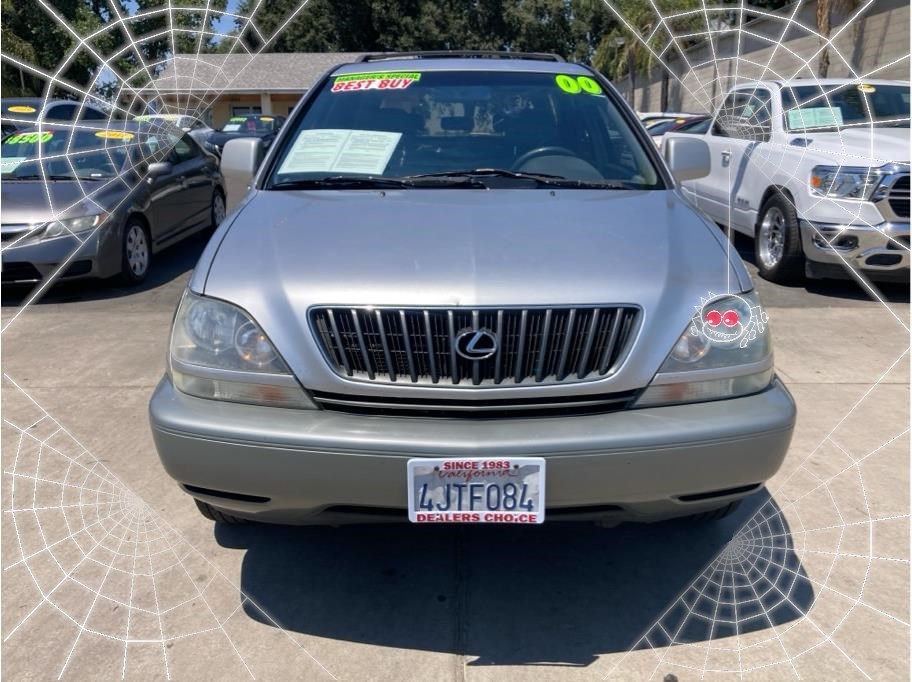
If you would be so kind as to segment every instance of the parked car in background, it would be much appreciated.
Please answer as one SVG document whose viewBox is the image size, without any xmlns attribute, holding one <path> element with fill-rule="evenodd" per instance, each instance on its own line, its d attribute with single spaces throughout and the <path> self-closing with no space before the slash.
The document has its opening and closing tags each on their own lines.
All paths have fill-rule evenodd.
<svg viewBox="0 0 912 682">
<path fill-rule="evenodd" d="M 702 134 L 707 131 L 712 121 L 712 117 L 708 115 L 696 115 L 698 116 L 682 117 L 662 122 L 647 128 L 647 131 L 658 147 L 661 147 L 665 134 L 669 132 L 681 132 L 693 134 Z"/>
<path fill-rule="evenodd" d="M 545 520 L 649 521 L 693 514 L 701 521 L 722 517 L 778 470 L 787 450 L 795 420 L 795 404 L 774 373 L 770 336 L 747 270 L 715 226 L 679 194 L 676 180 L 696 178 L 709 170 L 708 148 L 696 135 L 670 144 L 668 167 L 619 93 L 597 71 L 553 56 L 470 52 L 368 56 L 327 73 L 305 96 L 261 164 L 259 139 L 231 139 L 223 150 L 221 170 L 242 195 L 237 207 L 210 241 L 179 304 L 172 330 L 168 371 L 150 401 L 151 430 L 164 467 L 211 520 L 301 523 L 368 521 L 539 523 Z"/>
<path fill-rule="evenodd" d="M 168 114 L 148 114 L 134 117 L 133 120 L 143 122 L 152 122 L 157 121 L 166 122 L 176 126 L 185 132 L 199 144 L 205 147 L 205 142 L 214 130 L 202 120 L 196 117 L 190 115 Z"/>
<path fill-rule="evenodd" d="M 261 139 L 264 151 L 272 144 L 286 117 L 257 114 L 249 115 L 232 117 L 222 128 L 211 133 L 205 143 L 207 149 L 217 154 L 221 154 L 222 149 L 228 140 L 246 137 L 255 137 Z"/>
<path fill-rule="evenodd" d="M 25 129 L 42 122 L 63 122 L 101 120 L 107 120 L 110 116 L 101 106 L 87 102 L 60 99 L 28 98 L 3 98 L 0 102 L 0 123 L 3 137 L 19 130 Z"/>
<path fill-rule="evenodd" d="M 755 261 L 762 277 L 778 282 L 796 282 L 806 277 L 850 278 L 849 264 L 875 279 L 909 281 L 910 113 L 910 83 L 884 80 L 798 79 L 789 81 L 759 81 L 740 84 L 725 95 L 708 131 L 702 137 L 710 147 L 712 170 L 708 176 L 683 183 L 697 205 L 715 221 L 754 238 Z M 676 138 L 695 137 L 669 131 L 665 144 Z"/>
<path fill-rule="evenodd" d="M 63 279 L 120 277 L 125 283 L 140 283 L 148 274 L 154 254 L 196 232 L 221 222 L 225 214 L 224 191 L 216 157 L 203 151 L 188 135 L 169 125 L 120 121 L 112 123 L 87 121 L 76 124 L 56 124 L 19 131 L 0 142 L 3 200 L 0 209 L 0 233 L 2 237 L 2 282 L 39 282 L 53 275 L 66 262 Z"/>
</svg>

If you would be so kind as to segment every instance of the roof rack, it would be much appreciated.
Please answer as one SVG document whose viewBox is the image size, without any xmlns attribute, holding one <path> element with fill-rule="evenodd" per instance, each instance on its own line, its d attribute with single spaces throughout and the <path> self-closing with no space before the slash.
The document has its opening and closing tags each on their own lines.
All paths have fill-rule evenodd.
<svg viewBox="0 0 912 682">
<path fill-rule="evenodd" d="M 566 61 L 559 55 L 548 53 L 488 51 L 455 50 L 457 51 L 425 51 L 377 53 L 361 55 L 355 62 L 359 63 L 399 59 L 429 59 L 452 58 L 460 59 L 469 58 L 516 59 L 537 60 L 541 61 L 562 62 Z"/>
</svg>

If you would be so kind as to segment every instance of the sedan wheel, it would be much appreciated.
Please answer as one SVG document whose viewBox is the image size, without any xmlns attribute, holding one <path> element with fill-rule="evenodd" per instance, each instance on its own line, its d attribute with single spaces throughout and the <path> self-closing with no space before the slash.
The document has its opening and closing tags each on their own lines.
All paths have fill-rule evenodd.
<svg viewBox="0 0 912 682">
<path fill-rule="evenodd" d="M 144 280 L 149 271 L 151 259 L 151 253 L 148 235 L 144 226 L 139 221 L 128 223 L 124 230 L 121 276 L 121 280 L 128 284 L 135 284 Z"/>
<path fill-rule="evenodd" d="M 219 192 L 215 192 L 213 196 L 212 211 L 212 229 L 217 228 L 224 220 L 226 216 L 226 209 L 224 196 Z"/>
</svg>

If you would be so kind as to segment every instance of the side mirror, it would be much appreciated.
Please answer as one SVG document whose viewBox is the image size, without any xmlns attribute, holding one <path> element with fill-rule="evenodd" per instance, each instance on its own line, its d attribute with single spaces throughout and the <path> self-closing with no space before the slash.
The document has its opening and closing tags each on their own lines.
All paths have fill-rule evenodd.
<svg viewBox="0 0 912 682">
<path fill-rule="evenodd" d="M 711 166 L 709 146 L 704 140 L 688 137 L 666 137 L 663 146 L 664 157 L 676 180 L 680 182 L 702 178 L 710 174 Z"/>
<path fill-rule="evenodd" d="M 164 176 L 170 174 L 174 168 L 170 162 L 156 162 L 148 165 L 146 176 L 149 180 L 153 180 L 158 177 Z"/>
<path fill-rule="evenodd" d="M 230 139 L 222 150 L 220 169 L 223 176 L 226 190 L 226 208 L 229 212 L 237 205 L 246 194 L 251 184 L 264 155 L 263 144 L 258 137 Z"/>
</svg>

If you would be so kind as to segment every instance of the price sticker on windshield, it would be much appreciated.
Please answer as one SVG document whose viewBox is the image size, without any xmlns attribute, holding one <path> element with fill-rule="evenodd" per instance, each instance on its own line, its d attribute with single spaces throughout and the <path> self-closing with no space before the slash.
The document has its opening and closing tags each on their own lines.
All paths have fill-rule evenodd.
<svg viewBox="0 0 912 682">
<path fill-rule="evenodd" d="M 417 72 L 379 72 L 375 73 L 352 74 L 335 77 L 331 92 L 345 92 L 369 90 L 401 90 L 407 88 L 414 83 L 420 81 L 421 74 Z"/>
<path fill-rule="evenodd" d="M 583 93 L 593 95 L 600 95 L 604 94 L 601 86 L 598 82 L 591 78 L 586 76 L 573 76 L 562 74 L 555 77 L 555 82 L 562 91 L 569 94 L 578 94 Z"/>
</svg>

